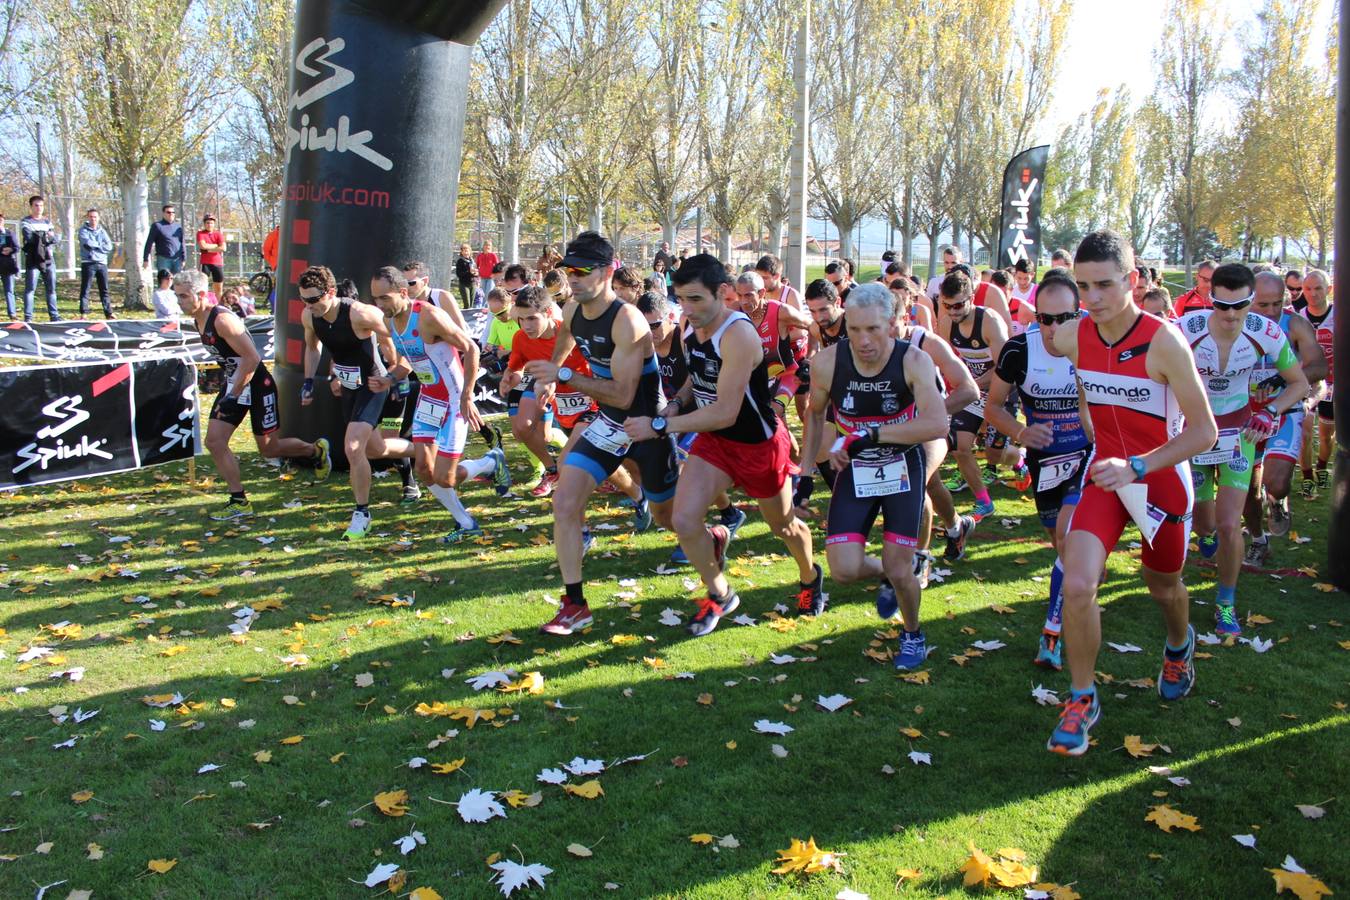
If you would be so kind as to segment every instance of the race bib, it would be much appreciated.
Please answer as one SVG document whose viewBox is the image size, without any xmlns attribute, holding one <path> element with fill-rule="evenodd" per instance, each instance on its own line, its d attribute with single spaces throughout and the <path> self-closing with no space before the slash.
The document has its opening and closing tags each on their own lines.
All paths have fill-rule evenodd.
<svg viewBox="0 0 1350 900">
<path fill-rule="evenodd" d="M 854 459 L 851 464 L 854 483 L 854 490 L 856 498 L 866 498 L 892 495 L 910 491 L 910 482 L 906 460 L 903 456 L 889 461 L 871 461 L 860 459 Z"/>
<path fill-rule="evenodd" d="M 1194 457 L 1192 461 L 1197 465 L 1220 465 L 1226 463 L 1231 459 L 1239 454 L 1240 429 L 1234 428 L 1220 429 L 1216 443 L 1212 449 Z"/>
<path fill-rule="evenodd" d="M 438 379 L 433 366 L 428 359 L 411 361 L 415 375 L 420 383 L 426 385 L 433 385 L 437 383 Z"/>
<path fill-rule="evenodd" d="M 607 417 L 602 415 L 594 420 L 583 433 L 583 438 L 597 448 L 607 453 L 617 456 L 624 456 L 632 443 L 621 426 L 613 422 Z"/>
<path fill-rule="evenodd" d="M 236 403 L 241 406 L 251 406 L 251 383 L 250 385 L 246 385 L 235 399 Z"/>
<path fill-rule="evenodd" d="M 1038 493 L 1045 492 L 1057 487 L 1078 473 L 1087 451 L 1076 451 L 1047 458 L 1040 461 L 1040 468 L 1036 489 Z"/>
<path fill-rule="evenodd" d="M 573 391 L 555 393 L 554 400 L 557 413 L 561 416 L 569 416 L 578 415 L 590 409 L 591 401 L 588 395 Z"/>
<path fill-rule="evenodd" d="M 342 387 L 353 390 L 359 390 L 362 386 L 361 371 L 359 367 L 336 365 L 333 366 L 333 374 L 337 379 Z"/>
<path fill-rule="evenodd" d="M 985 411 L 985 404 L 988 396 L 982 391 L 976 401 L 965 407 L 964 411 L 976 415 L 983 416 Z"/>
<path fill-rule="evenodd" d="M 440 428 L 444 423 L 449 413 L 449 405 L 447 401 L 423 395 L 419 399 L 414 412 L 414 421 L 435 428 Z"/>
</svg>

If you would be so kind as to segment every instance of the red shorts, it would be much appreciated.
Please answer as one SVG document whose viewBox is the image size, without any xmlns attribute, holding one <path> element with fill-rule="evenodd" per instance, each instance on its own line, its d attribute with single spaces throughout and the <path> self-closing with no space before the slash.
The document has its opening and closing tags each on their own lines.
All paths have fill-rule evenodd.
<svg viewBox="0 0 1350 900">
<path fill-rule="evenodd" d="M 1185 563 L 1193 502 L 1193 494 L 1188 465 L 1150 473 L 1142 480 L 1148 487 L 1148 504 L 1166 516 L 1151 542 L 1143 541 L 1141 563 L 1148 569 L 1162 573 L 1178 572 Z M 1132 521 L 1124 505 L 1115 493 L 1098 488 L 1085 473 L 1084 485 L 1079 502 L 1073 513 L 1068 527 L 1068 531 L 1085 531 L 1097 537 L 1109 554 L 1115 547 L 1126 526 Z"/>
<path fill-rule="evenodd" d="M 799 467 L 790 460 L 790 437 L 780 421 L 777 426 L 773 437 L 762 442 L 752 444 L 729 440 L 713 433 L 699 433 L 690 448 L 689 455 L 699 457 L 731 477 L 733 483 L 753 499 L 765 499 L 778 495 L 789 477 L 799 473 Z"/>
</svg>

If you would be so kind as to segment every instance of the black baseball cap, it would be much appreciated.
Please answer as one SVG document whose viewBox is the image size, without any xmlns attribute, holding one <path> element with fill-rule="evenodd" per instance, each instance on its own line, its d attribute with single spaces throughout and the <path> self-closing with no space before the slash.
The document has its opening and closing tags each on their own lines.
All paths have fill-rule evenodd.
<svg viewBox="0 0 1350 900">
<path fill-rule="evenodd" d="M 612 266 L 615 256 L 613 246 L 604 236 L 594 231 L 586 231 L 579 234 L 567 244 L 563 258 L 557 265 L 564 267 L 598 267 Z"/>
</svg>

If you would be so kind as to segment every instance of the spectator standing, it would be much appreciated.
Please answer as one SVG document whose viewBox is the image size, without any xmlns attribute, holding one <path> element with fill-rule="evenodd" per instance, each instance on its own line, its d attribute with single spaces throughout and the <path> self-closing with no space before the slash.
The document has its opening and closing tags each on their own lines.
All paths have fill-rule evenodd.
<svg viewBox="0 0 1350 900">
<path fill-rule="evenodd" d="M 81 284 L 79 298 L 79 313 L 82 319 L 88 315 L 88 298 L 91 282 L 97 283 L 105 319 L 114 319 L 108 292 L 107 265 L 109 255 L 113 249 L 112 239 L 100 223 L 100 211 L 94 207 L 86 211 L 86 219 L 77 233 L 81 271 Z"/>
<path fill-rule="evenodd" d="M 3 288 L 8 319 L 12 321 L 16 315 L 14 288 L 15 278 L 19 270 L 19 256 L 20 246 L 13 233 L 8 230 L 4 215 L 0 213 L 0 284 Z"/>
<path fill-rule="evenodd" d="M 657 269 L 658 264 L 664 264 L 659 271 L 669 272 L 674 264 L 675 258 L 670 251 L 670 245 L 668 241 L 663 241 L 655 255 L 653 261 L 653 269 Z"/>
<path fill-rule="evenodd" d="M 218 298 L 222 295 L 224 276 L 224 255 L 227 243 L 224 233 L 217 229 L 217 221 L 213 215 L 207 214 L 203 219 L 202 227 L 196 234 L 196 241 L 199 253 L 200 268 L 212 282 L 212 291 Z"/>
<path fill-rule="evenodd" d="M 482 291 L 485 295 L 489 295 L 495 286 L 494 271 L 500 262 L 500 258 L 493 252 L 493 245 L 491 240 L 484 240 L 482 251 L 474 258 L 478 276 L 482 282 Z"/>
<path fill-rule="evenodd" d="M 20 220 L 20 241 L 23 249 L 25 282 L 24 309 L 25 321 L 32 321 L 37 280 L 40 274 L 44 283 L 50 321 L 61 321 L 56 304 L 56 285 L 53 250 L 59 236 L 49 218 L 45 216 L 45 199 L 38 194 L 29 198 L 30 214 Z"/>
<path fill-rule="evenodd" d="M 156 277 L 156 289 L 153 293 L 152 300 L 156 318 L 165 319 L 178 319 L 181 312 L 177 304 L 175 295 L 171 286 L 172 274 L 166 269 L 158 269 Z"/>
<path fill-rule="evenodd" d="M 167 269 L 173 274 L 181 273 L 185 259 L 184 232 L 181 224 L 176 221 L 176 210 L 173 204 L 165 204 L 162 208 L 162 219 L 152 225 L 143 249 L 143 266 L 149 266 L 152 248 L 155 255 L 155 269 Z"/>
<path fill-rule="evenodd" d="M 473 305 L 475 285 L 477 275 L 470 245 L 464 242 L 459 249 L 459 255 L 455 261 L 455 273 L 459 294 L 461 307 L 467 309 Z"/>
</svg>

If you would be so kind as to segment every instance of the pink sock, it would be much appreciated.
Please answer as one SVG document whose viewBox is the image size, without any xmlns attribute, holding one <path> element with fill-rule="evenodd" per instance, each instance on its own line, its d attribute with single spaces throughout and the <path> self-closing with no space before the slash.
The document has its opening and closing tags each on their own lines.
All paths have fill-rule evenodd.
<svg viewBox="0 0 1350 900">
<path fill-rule="evenodd" d="M 982 504 L 990 502 L 990 497 L 987 489 L 982 488 L 974 493 L 974 496 L 977 501 Z"/>
</svg>

